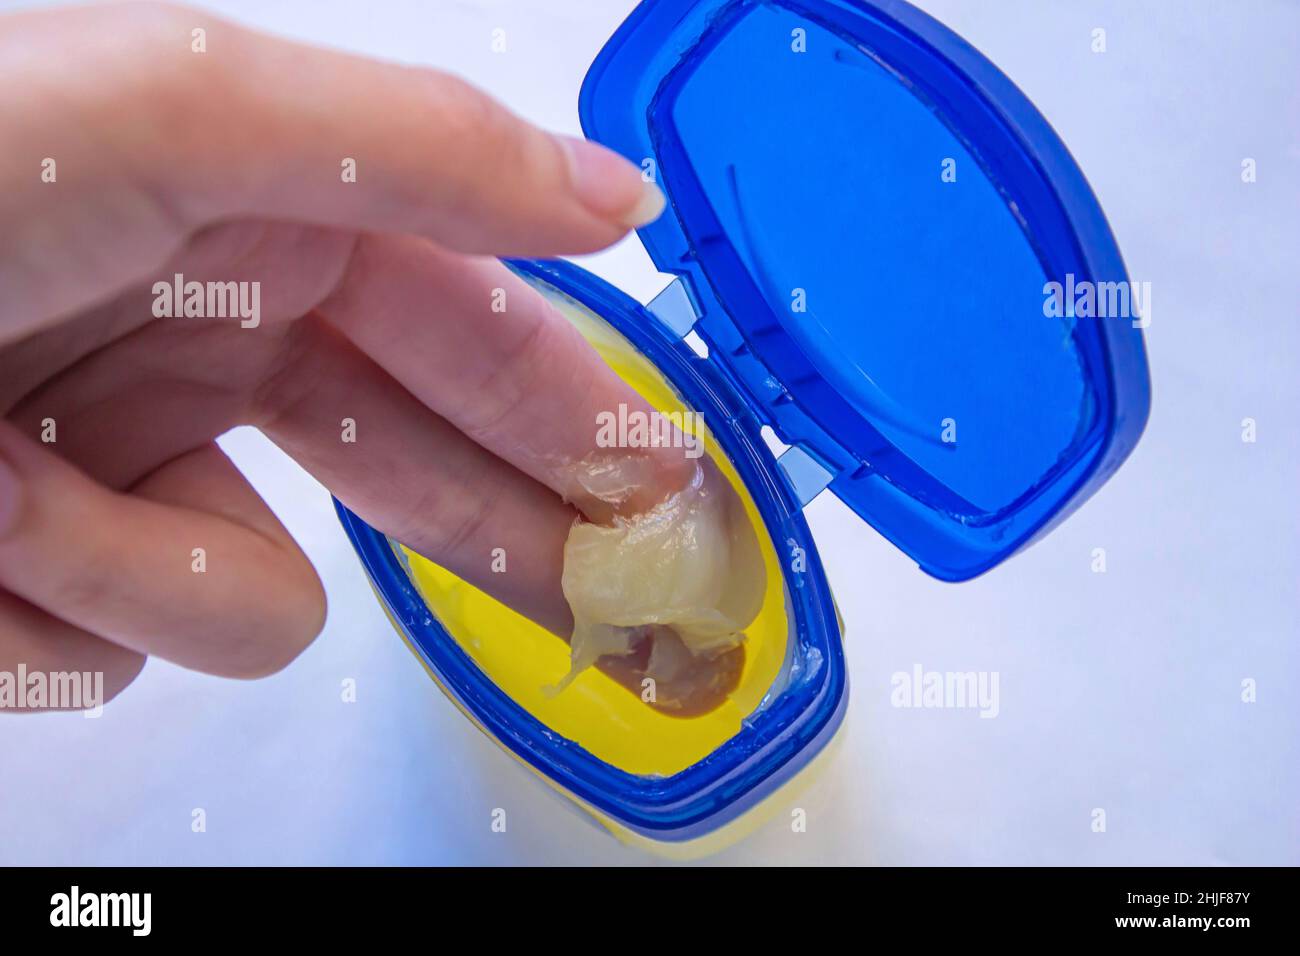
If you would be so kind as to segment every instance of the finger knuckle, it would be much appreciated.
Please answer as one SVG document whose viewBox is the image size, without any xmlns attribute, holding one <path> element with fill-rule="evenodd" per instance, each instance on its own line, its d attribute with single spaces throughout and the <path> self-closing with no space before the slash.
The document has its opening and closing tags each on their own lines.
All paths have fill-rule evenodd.
<svg viewBox="0 0 1300 956">
<path fill-rule="evenodd" d="M 483 188 L 501 188 L 509 182 L 508 175 L 518 162 L 521 149 L 518 120 L 490 96 L 460 79 L 443 74 L 434 74 L 431 81 L 437 89 L 434 97 L 437 137 L 443 156 L 457 159 L 447 164 L 446 173 L 457 180 L 456 187 L 448 197 L 449 201 L 469 204 L 480 198 Z"/>
</svg>

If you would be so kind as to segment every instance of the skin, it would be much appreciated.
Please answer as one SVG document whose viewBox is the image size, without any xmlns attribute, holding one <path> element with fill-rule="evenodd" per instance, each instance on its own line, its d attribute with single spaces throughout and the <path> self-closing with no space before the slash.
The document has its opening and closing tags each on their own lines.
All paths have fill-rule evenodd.
<svg viewBox="0 0 1300 956">
<path fill-rule="evenodd" d="M 268 675 L 292 662 L 324 625 L 325 598 L 313 568 L 283 527 L 213 441 L 235 425 L 255 425 L 360 516 L 565 637 L 572 624 L 560 587 L 562 546 L 572 523 L 645 510 L 683 484 L 691 468 L 678 449 L 627 450 L 628 464 L 646 479 L 628 501 L 612 506 L 586 494 L 566 467 L 593 451 L 598 410 L 646 406 L 543 299 L 503 268 L 496 256 L 551 256 L 595 251 L 659 212 L 636 168 L 601 147 L 546 134 L 452 76 L 313 49 L 247 31 L 195 10 L 149 3 L 22 13 L 0 20 L 0 291 L 0 670 L 103 671 L 107 698 L 123 690 L 151 653 L 189 668 L 240 679 Z M 188 281 L 260 281 L 261 324 L 247 329 L 232 319 L 154 318 L 152 284 L 178 272 Z M 677 714 L 715 707 L 739 675 L 740 652 L 720 659 L 682 688 Z M 642 666 L 630 659 L 605 668 L 638 694 Z M 490 573 L 493 548 L 510 554 L 510 574 Z M 189 49 L 194 27 L 207 30 L 207 54 Z M 342 158 L 356 158 L 357 182 L 341 182 Z M 57 182 L 40 180 L 45 157 L 57 160 Z M 357 442 L 341 441 L 343 418 L 356 420 Z M 195 547 L 206 550 L 206 573 L 190 568 Z M 57 422 L 57 442 L 39 440 L 47 419 Z M 506 290 L 506 312 L 491 309 L 498 289 Z"/>
</svg>

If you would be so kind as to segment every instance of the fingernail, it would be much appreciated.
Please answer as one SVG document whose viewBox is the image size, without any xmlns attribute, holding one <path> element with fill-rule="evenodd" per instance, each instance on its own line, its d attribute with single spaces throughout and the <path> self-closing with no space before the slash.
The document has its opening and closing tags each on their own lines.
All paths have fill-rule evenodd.
<svg viewBox="0 0 1300 956">
<path fill-rule="evenodd" d="M 637 203 L 623 221 L 634 228 L 646 225 L 658 219 L 666 207 L 666 198 L 663 192 L 652 181 L 641 180 L 642 187 Z"/>
<path fill-rule="evenodd" d="M 613 151 L 590 141 L 565 136 L 557 137 L 564 147 L 569 160 L 571 182 L 575 194 L 586 207 L 603 218 L 631 228 L 643 226 L 657 219 L 666 206 L 665 197 L 655 183 L 645 180 L 637 167 Z"/>
</svg>

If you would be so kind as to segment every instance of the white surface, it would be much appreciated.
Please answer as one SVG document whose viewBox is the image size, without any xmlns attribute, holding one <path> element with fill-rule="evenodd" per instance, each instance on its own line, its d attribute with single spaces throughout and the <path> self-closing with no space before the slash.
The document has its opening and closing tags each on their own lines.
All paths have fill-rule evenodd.
<svg viewBox="0 0 1300 956">
<path fill-rule="evenodd" d="M 1147 335 L 1156 397 L 1149 429 L 1132 459 L 1100 494 L 1047 540 L 976 582 L 954 587 L 930 580 L 826 494 L 808 512 L 845 617 L 852 690 L 842 747 L 800 804 L 808 813 L 808 832 L 791 834 L 787 813 L 716 860 L 734 863 L 1300 863 L 1298 707 L 1297 383 L 1300 118 L 1296 90 L 1300 7 L 1264 0 L 1237 3 L 933 2 L 921 4 L 993 59 L 1036 103 L 1067 141 L 1103 202 L 1135 280 L 1153 282 L 1153 324 Z M 326 633 L 286 673 L 260 683 L 226 683 L 155 661 L 98 722 L 64 714 L 0 719 L 0 863 L 637 863 L 649 859 L 604 835 L 476 732 L 432 685 L 387 625 L 320 489 L 256 434 L 241 431 L 224 442 L 317 563 L 332 603 Z M 626 2 L 229 2 L 208 6 L 276 32 L 460 72 L 542 125 L 577 132 L 576 96 L 585 67 L 631 5 Z M 990 721 L 969 710 L 902 710 L 889 706 L 890 676 L 919 662 L 928 669 L 998 671 L 1002 712 Z M 664 283 L 633 241 L 587 264 L 645 301 Z M 1238 172 L 1243 156 L 1258 159 L 1259 182 L 1245 186 Z M 1089 53 L 1091 29 L 1107 29 L 1108 53 Z M 506 28 L 509 53 L 490 52 L 492 28 Z M 1256 418 L 1259 442 L 1242 444 L 1239 422 Z M 1107 549 L 1108 573 L 1090 572 L 1092 548 Z M 340 681 L 356 678 L 359 701 L 341 703 Z M 490 832 L 490 812 L 507 808 L 508 832 Z M 1258 681 L 1258 703 L 1241 703 L 1240 682 Z M 207 833 L 190 832 L 194 807 L 207 810 Z M 1090 812 L 1106 809 L 1107 833 L 1092 833 Z"/>
</svg>

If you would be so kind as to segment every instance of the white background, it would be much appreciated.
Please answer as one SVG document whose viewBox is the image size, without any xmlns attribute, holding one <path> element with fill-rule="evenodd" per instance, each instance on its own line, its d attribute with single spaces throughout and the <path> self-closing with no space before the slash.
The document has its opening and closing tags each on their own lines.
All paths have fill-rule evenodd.
<svg viewBox="0 0 1300 956">
<path fill-rule="evenodd" d="M 1114 480 L 1052 536 L 983 578 L 957 587 L 932 581 L 827 494 L 808 513 L 845 618 L 852 691 L 840 748 L 799 804 L 808 812 L 808 832 L 792 834 L 786 806 L 775 821 L 714 860 L 732 863 L 1300 864 L 1297 468 L 1300 123 L 1296 84 L 1300 6 L 1282 2 L 927 2 L 920 4 L 989 55 L 1036 103 L 1072 149 L 1103 203 L 1135 280 L 1153 283 L 1149 348 L 1155 403 L 1145 438 Z M 59 714 L 0 718 L 0 863 L 638 863 L 652 860 L 598 830 L 483 737 L 440 695 L 388 626 L 331 511 L 326 493 L 255 433 L 235 432 L 224 443 L 311 555 L 326 583 L 332 611 L 324 634 L 287 672 L 257 683 L 222 682 L 154 661 L 99 721 Z M 466 75 L 536 123 L 577 133 L 576 98 L 586 66 L 632 4 L 626 0 L 226 2 L 208 7 L 275 32 L 409 62 L 435 65 Z M 986 670 L 1000 673 L 1001 714 L 891 708 L 890 675 L 918 663 L 932 670 Z M 634 239 L 584 264 L 644 300 L 664 284 Z M 1240 182 L 1242 158 L 1258 160 L 1258 183 Z M 508 809 L 508 832 L 490 832 L 493 807 Z M 1107 29 L 1107 53 L 1089 52 L 1093 27 Z M 1258 443 L 1241 442 L 1242 418 L 1258 421 Z M 340 681 L 357 680 L 359 701 L 341 703 Z M 1095 547 L 1107 549 L 1107 574 L 1089 570 Z M 1241 702 L 1242 679 L 1258 681 L 1258 702 Z M 495 27 L 506 29 L 508 53 L 490 52 Z M 206 810 L 207 833 L 191 833 L 191 811 Z M 1107 832 L 1091 832 L 1092 808 L 1105 808 Z"/>
</svg>

